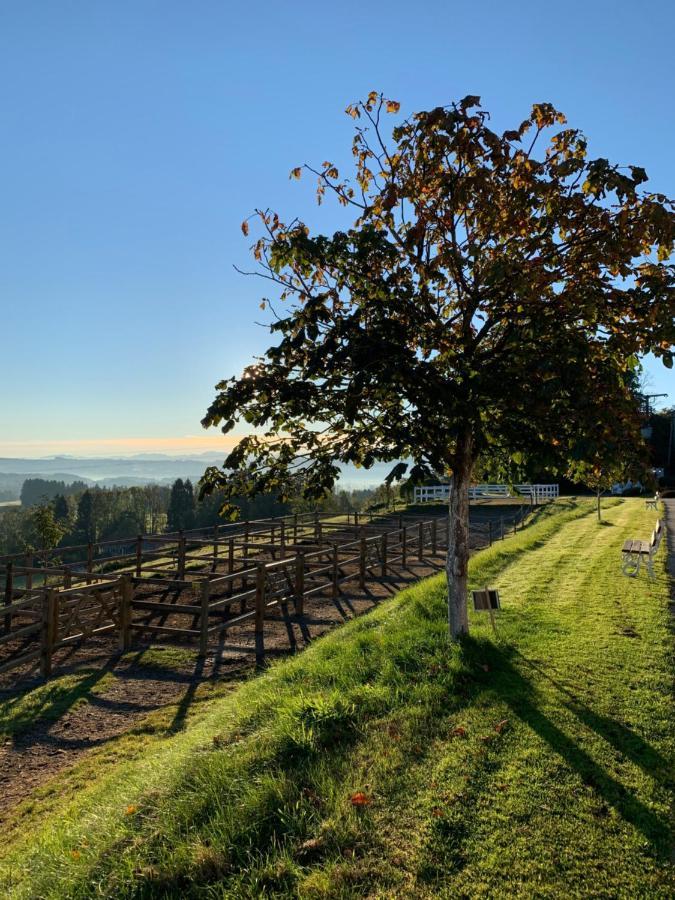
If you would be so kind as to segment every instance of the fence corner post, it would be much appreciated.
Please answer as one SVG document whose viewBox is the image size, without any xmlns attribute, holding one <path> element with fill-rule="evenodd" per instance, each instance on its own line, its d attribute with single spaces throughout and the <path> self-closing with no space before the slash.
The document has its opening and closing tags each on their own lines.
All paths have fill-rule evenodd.
<svg viewBox="0 0 675 900">
<path fill-rule="evenodd" d="M 431 548 L 432 556 L 437 556 L 437 523 L 436 519 L 432 519 L 431 526 Z"/>
</svg>

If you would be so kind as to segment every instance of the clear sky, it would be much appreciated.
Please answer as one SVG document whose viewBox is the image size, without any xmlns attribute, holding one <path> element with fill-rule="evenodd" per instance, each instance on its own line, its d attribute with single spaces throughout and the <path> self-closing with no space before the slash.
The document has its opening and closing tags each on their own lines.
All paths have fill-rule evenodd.
<svg viewBox="0 0 675 900">
<path fill-rule="evenodd" d="M 269 341 L 260 321 L 261 282 L 238 275 L 231 266 L 248 264 L 248 242 L 239 230 L 242 219 L 256 206 L 269 206 L 329 231 L 343 214 L 328 204 L 316 210 L 311 185 L 287 180 L 290 168 L 301 163 L 348 160 L 352 122 L 342 113 L 346 104 L 376 89 L 401 102 L 404 113 L 480 94 L 498 129 L 517 126 L 534 101 L 551 101 L 588 134 L 591 154 L 646 167 L 652 188 L 675 196 L 675 116 L 673 112 L 675 7 L 671 0 L 534 2 L 398 2 L 208 2 L 204 0 L 4 0 L 0 5 L 0 322 L 0 455 L 213 449 L 219 437 L 203 432 L 199 423 L 219 378 L 236 374 Z M 650 390 L 668 392 L 675 403 L 675 374 L 649 363 Z"/>
</svg>

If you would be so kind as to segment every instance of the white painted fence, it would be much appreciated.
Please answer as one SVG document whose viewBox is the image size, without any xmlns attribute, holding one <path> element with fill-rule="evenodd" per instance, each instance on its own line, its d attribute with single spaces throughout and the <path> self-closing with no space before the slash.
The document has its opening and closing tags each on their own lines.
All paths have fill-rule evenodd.
<svg viewBox="0 0 675 900">
<path fill-rule="evenodd" d="M 532 497 L 537 504 L 556 499 L 559 495 L 559 484 L 522 484 L 512 486 L 517 495 Z M 414 487 L 414 501 L 418 503 L 449 500 L 449 484 L 421 486 Z M 512 496 L 509 486 L 504 484 L 480 484 L 469 487 L 469 500 L 484 498 L 506 498 Z"/>
</svg>

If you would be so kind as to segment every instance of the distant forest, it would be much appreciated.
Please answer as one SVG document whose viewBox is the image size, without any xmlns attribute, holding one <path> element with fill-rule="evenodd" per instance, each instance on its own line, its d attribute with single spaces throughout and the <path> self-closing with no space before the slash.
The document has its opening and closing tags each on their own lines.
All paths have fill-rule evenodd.
<svg viewBox="0 0 675 900">
<path fill-rule="evenodd" d="M 0 513 L 0 555 L 44 550 L 106 540 L 132 538 L 139 534 L 205 528 L 225 521 L 218 514 L 224 498 L 216 494 L 199 501 L 195 489 L 190 480 L 177 479 L 171 487 L 156 485 L 122 488 L 89 487 L 81 481 L 67 485 L 62 481 L 39 478 L 28 478 L 21 489 L 21 507 L 5 507 Z M 332 492 L 318 503 L 309 504 L 301 499 L 283 503 L 273 496 L 261 496 L 251 500 L 242 500 L 238 503 L 241 519 L 256 519 L 316 509 L 336 513 L 379 506 L 391 499 L 391 491 L 383 488 Z"/>
</svg>

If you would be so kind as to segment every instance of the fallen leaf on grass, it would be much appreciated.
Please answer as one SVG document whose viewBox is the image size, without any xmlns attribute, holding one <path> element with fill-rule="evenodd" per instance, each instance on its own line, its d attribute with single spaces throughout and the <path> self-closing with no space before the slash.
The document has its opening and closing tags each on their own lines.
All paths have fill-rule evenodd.
<svg viewBox="0 0 675 900">
<path fill-rule="evenodd" d="M 467 731 L 463 726 L 458 726 L 452 730 L 451 733 L 452 736 L 462 737 L 466 737 Z"/>
<path fill-rule="evenodd" d="M 369 805 L 373 801 L 365 793 L 361 792 L 356 792 L 351 796 L 350 801 L 352 805 L 357 807 L 361 807 Z"/>
<path fill-rule="evenodd" d="M 126 807 L 125 813 L 128 817 L 132 815 L 137 811 L 137 807 L 135 805 L 131 804 Z"/>
<path fill-rule="evenodd" d="M 494 727 L 495 731 L 500 735 L 508 725 L 509 721 L 505 719 L 497 723 Z"/>
</svg>

